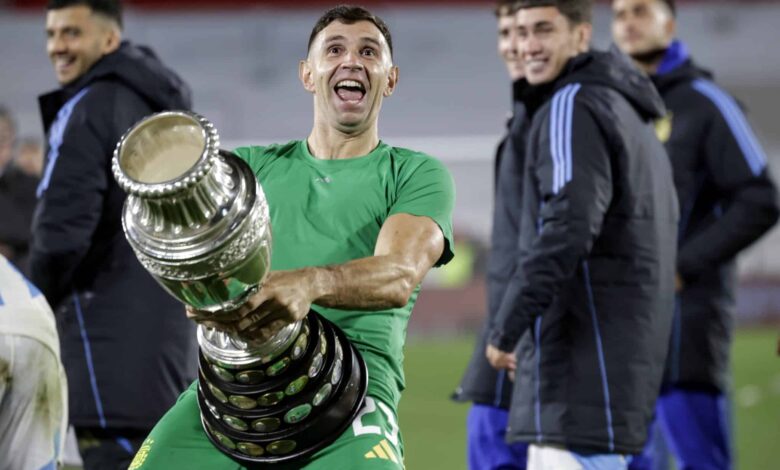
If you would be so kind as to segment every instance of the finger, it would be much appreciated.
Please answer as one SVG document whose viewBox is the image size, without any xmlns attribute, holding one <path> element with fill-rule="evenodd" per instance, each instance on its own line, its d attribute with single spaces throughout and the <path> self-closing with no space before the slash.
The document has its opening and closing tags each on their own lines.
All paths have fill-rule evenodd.
<svg viewBox="0 0 780 470">
<path fill-rule="evenodd" d="M 240 307 L 236 311 L 237 317 L 241 318 L 249 315 L 269 302 L 272 298 L 272 293 L 267 290 L 262 289 L 253 295 Z"/>
<path fill-rule="evenodd" d="M 242 322 L 243 320 L 238 323 L 239 330 L 247 332 L 268 326 L 270 324 L 276 321 L 283 321 L 286 323 L 290 323 L 288 313 L 284 308 L 280 307 L 275 309 L 264 312 L 262 317 L 243 327 Z"/>
</svg>

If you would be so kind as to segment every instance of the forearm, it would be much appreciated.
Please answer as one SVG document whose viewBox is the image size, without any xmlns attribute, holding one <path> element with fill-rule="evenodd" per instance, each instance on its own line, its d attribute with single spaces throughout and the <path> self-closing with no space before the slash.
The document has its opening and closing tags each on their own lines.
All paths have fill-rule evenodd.
<svg viewBox="0 0 780 470">
<path fill-rule="evenodd" d="M 378 310 L 402 307 L 407 304 L 414 290 L 421 280 L 413 262 L 399 255 L 384 255 L 362 258 L 338 265 L 319 267 L 305 268 L 311 283 L 313 303 L 326 307 L 350 310 Z"/>
</svg>

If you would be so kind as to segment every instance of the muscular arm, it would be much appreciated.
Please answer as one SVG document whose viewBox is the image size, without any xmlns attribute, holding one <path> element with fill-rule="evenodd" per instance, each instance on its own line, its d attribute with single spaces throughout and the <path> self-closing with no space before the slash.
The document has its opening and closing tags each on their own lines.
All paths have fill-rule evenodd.
<svg viewBox="0 0 780 470">
<path fill-rule="evenodd" d="M 308 313 L 312 303 L 327 307 L 349 310 L 380 310 L 404 306 L 419 283 L 444 252 L 445 242 L 442 232 L 438 225 L 430 218 L 405 214 L 395 214 L 388 218 L 380 231 L 375 247 L 373 256 L 353 260 L 342 264 L 271 272 L 259 292 L 235 313 L 238 320 L 227 324 L 216 324 L 203 321 L 209 317 L 190 311 L 191 318 L 221 329 L 240 332 L 255 331 L 261 336 L 272 334 L 279 326 L 302 319 Z"/>
<path fill-rule="evenodd" d="M 311 268 L 312 289 L 314 293 L 314 303 L 327 307 L 346 309 L 375 310 L 402 307 L 407 303 L 413 291 L 444 251 L 444 238 L 440 229 L 433 220 L 426 217 L 419 217 L 406 214 L 398 214 L 390 217 L 383 226 L 378 237 L 373 256 L 352 261 L 340 265 Z"/>
</svg>

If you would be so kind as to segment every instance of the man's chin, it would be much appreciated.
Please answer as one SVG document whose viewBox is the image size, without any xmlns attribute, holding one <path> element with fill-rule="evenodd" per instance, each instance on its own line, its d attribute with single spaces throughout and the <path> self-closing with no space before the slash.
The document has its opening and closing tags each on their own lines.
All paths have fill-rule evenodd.
<svg viewBox="0 0 780 470">
<path fill-rule="evenodd" d="M 534 74 L 526 73 L 525 77 L 529 84 L 534 85 L 542 85 L 553 81 L 556 77 L 551 75 L 550 73 L 544 73 Z"/>
<path fill-rule="evenodd" d="M 66 75 L 56 75 L 56 78 L 58 82 L 61 86 L 65 86 L 75 81 L 77 77 L 70 74 Z"/>
<path fill-rule="evenodd" d="M 638 48 L 633 51 L 627 51 L 626 53 L 634 60 L 638 62 L 643 63 L 651 64 L 661 59 L 666 53 L 669 47 L 659 47 L 655 48 L 644 48 L 640 49 Z"/>
</svg>

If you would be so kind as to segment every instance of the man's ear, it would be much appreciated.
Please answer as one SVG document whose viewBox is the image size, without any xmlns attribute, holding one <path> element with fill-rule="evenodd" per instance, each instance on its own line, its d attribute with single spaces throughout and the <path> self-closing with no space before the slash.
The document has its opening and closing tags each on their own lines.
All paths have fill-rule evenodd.
<svg viewBox="0 0 780 470">
<path fill-rule="evenodd" d="M 106 25 L 106 35 L 104 39 L 103 44 L 102 51 L 104 55 L 111 53 L 118 49 L 121 44 L 122 38 L 122 32 L 120 26 L 112 21 Z"/>
<path fill-rule="evenodd" d="M 383 93 L 383 97 L 388 97 L 392 95 L 397 85 L 399 77 L 399 68 L 396 66 L 392 66 L 387 80 L 387 85 Z"/>
<path fill-rule="evenodd" d="M 593 31 L 592 24 L 584 22 L 576 26 L 577 44 L 577 50 L 581 53 L 586 52 L 590 49 L 590 45 L 592 38 L 592 33 Z"/>
<path fill-rule="evenodd" d="M 315 93 L 315 87 L 311 69 L 310 65 L 306 59 L 299 61 L 299 79 L 303 85 L 304 89 L 311 93 Z"/>
<path fill-rule="evenodd" d="M 667 22 L 665 26 L 667 37 L 670 41 L 676 37 L 676 19 L 672 16 Z"/>
</svg>

